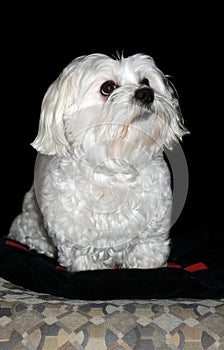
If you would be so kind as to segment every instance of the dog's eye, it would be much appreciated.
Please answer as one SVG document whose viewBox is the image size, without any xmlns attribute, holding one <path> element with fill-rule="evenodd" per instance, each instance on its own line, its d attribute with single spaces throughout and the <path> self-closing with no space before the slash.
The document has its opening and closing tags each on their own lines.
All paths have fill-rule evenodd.
<svg viewBox="0 0 224 350">
<path fill-rule="evenodd" d="M 143 85 L 150 86 L 149 81 L 147 78 L 145 78 L 141 80 L 140 84 Z"/>
<path fill-rule="evenodd" d="M 101 86 L 100 90 L 102 95 L 107 96 L 108 96 L 118 87 L 115 83 L 115 82 L 110 80 L 105 82 L 101 85 Z"/>
</svg>

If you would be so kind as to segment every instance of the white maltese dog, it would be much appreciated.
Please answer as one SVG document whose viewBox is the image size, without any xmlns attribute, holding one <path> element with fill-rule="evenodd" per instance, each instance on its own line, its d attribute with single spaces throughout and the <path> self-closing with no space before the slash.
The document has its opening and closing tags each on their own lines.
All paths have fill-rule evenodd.
<svg viewBox="0 0 224 350">
<path fill-rule="evenodd" d="M 136 54 L 127 58 L 121 57 L 114 59 L 102 54 L 92 54 L 74 59 L 62 72 L 58 78 L 48 89 L 42 103 L 38 134 L 32 145 L 38 151 L 33 185 L 24 198 L 22 213 L 13 221 L 8 237 L 27 245 L 38 252 L 54 258 L 69 271 L 119 268 L 156 268 L 165 266 L 170 251 L 169 232 L 171 224 L 172 196 L 170 173 L 163 156 L 165 147 L 171 148 L 187 131 L 183 124 L 176 92 L 166 76 L 158 68 L 151 57 L 143 54 Z"/>
</svg>

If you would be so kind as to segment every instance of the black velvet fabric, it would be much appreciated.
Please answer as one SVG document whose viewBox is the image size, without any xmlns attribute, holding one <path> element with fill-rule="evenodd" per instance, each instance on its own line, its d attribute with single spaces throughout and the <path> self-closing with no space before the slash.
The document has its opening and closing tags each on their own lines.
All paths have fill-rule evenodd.
<svg viewBox="0 0 224 350">
<path fill-rule="evenodd" d="M 185 232 L 176 234 L 172 239 L 172 247 L 168 267 L 157 269 L 123 269 L 88 271 L 73 273 L 56 268 L 58 262 L 34 251 L 22 249 L 8 244 L 6 238 L 2 239 L 0 246 L 0 276 L 13 283 L 33 291 L 46 293 L 67 298 L 91 300 L 128 299 L 149 299 L 154 298 L 158 299 L 171 298 L 224 298 L 224 223 L 222 219 L 215 223 L 186 230 Z"/>
</svg>

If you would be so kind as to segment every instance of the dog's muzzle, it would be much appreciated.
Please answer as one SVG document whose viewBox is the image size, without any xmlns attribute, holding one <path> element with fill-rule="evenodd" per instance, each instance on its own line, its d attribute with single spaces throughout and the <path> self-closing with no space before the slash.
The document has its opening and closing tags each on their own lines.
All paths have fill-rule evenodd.
<svg viewBox="0 0 224 350">
<path fill-rule="evenodd" d="M 135 100 L 143 106 L 147 108 L 149 108 L 153 102 L 154 100 L 154 91 L 149 87 L 143 87 L 145 88 L 140 88 L 136 90 L 134 96 Z"/>
</svg>

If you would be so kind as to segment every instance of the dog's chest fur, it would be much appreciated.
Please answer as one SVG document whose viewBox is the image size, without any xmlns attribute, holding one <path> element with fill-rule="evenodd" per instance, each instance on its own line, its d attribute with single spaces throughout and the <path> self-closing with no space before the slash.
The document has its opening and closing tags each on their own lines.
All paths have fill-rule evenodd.
<svg viewBox="0 0 224 350">
<path fill-rule="evenodd" d="M 49 234 L 52 238 L 61 236 L 74 246 L 81 247 L 109 248 L 114 246 L 122 245 L 138 237 L 138 241 L 147 237 L 150 238 L 162 235 L 159 226 L 164 225 L 164 216 L 169 216 L 171 204 L 171 195 L 169 171 L 162 157 L 149 161 L 138 170 L 133 165 L 122 160 L 114 159 L 104 160 L 104 164 L 96 164 L 94 171 L 87 158 L 81 161 L 70 157 L 52 157 L 39 155 L 37 159 L 36 181 L 35 185 L 38 204 L 44 217 Z"/>
</svg>

